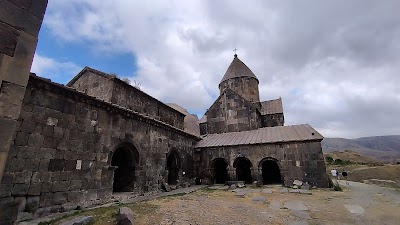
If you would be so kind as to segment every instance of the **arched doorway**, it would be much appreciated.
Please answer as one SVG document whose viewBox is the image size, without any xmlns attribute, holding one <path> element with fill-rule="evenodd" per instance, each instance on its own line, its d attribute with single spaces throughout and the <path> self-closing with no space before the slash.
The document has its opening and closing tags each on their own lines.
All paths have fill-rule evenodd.
<svg viewBox="0 0 400 225">
<path fill-rule="evenodd" d="M 225 184 L 225 183 L 228 179 L 228 172 L 227 170 L 228 164 L 225 159 L 221 158 L 216 158 L 213 163 L 214 175 L 214 182 L 217 184 Z"/>
<path fill-rule="evenodd" d="M 236 176 L 238 181 L 243 181 L 246 183 L 252 183 L 251 169 L 252 165 L 249 159 L 248 159 L 244 157 L 240 157 L 236 158 L 233 165 L 236 169 Z"/>
<path fill-rule="evenodd" d="M 113 192 L 128 192 L 134 190 L 135 174 L 135 165 L 138 160 L 138 153 L 136 149 L 133 145 L 128 143 L 129 144 L 122 144 L 118 147 L 117 147 L 115 151 L 112 155 L 111 166 L 117 167 L 114 173 L 113 188 Z"/>
<path fill-rule="evenodd" d="M 261 161 L 261 165 L 262 175 L 263 184 L 282 184 L 282 180 L 281 175 L 280 168 L 277 161 L 273 159 L 269 158 L 271 159 L 265 159 Z"/>
<path fill-rule="evenodd" d="M 174 185 L 178 184 L 179 178 L 179 172 L 181 168 L 180 158 L 178 154 L 175 150 L 173 150 L 168 154 L 167 161 L 168 179 L 168 184 L 173 185 Z"/>
</svg>

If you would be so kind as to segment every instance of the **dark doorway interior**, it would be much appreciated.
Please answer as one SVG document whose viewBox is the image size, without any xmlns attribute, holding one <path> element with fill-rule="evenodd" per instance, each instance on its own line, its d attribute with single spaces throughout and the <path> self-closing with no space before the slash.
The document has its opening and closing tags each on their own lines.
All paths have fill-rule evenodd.
<svg viewBox="0 0 400 225">
<path fill-rule="evenodd" d="M 167 160 L 168 178 L 168 184 L 173 185 L 179 184 L 178 183 L 179 179 L 180 163 L 180 158 L 178 154 L 174 151 L 172 151 L 168 156 Z"/>
<path fill-rule="evenodd" d="M 224 159 L 220 158 L 214 160 L 214 182 L 217 184 L 225 184 L 228 178 L 228 173 L 227 169 L 228 165 Z"/>
<path fill-rule="evenodd" d="M 272 160 L 265 160 L 262 164 L 262 170 L 263 184 L 281 184 L 282 182 L 279 166 L 278 166 L 277 162 L 276 162 Z"/>
<path fill-rule="evenodd" d="M 251 168 L 251 163 L 247 158 L 243 157 L 240 157 L 235 160 L 236 172 L 238 182 L 239 181 L 245 181 L 246 184 L 252 183 Z"/>
<path fill-rule="evenodd" d="M 135 171 L 133 155 L 129 147 L 123 147 L 117 148 L 112 157 L 111 166 L 115 166 L 118 168 L 114 172 L 113 192 L 127 192 L 132 191 L 134 187 L 135 175 Z"/>
</svg>

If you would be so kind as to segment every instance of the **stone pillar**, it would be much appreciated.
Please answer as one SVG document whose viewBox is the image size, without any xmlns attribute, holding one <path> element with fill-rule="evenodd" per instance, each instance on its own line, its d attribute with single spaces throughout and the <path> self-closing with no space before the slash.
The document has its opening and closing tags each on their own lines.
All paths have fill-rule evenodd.
<svg viewBox="0 0 400 225">
<path fill-rule="evenodd" d="M 26 87 L 28 81 L 34 53 L 37 45 L 38 35 L 40 29 L 47 4 L 47 0 L 0 0 L 0 125 L 0 179 L 2 177 L 10 146 L 15 129 Z"/>
<path fill-rule="evenodd" d="M 47 0 L 0 0 L 0 184 L 2 179 L 9 152 L 19 115 L 29 76 L 35 50 L 37 45 L 38 35 L 47 5 Z M 0 206 L 0 224 L 11 224 L 15 221 L 17 214 L 14 202 L 3 202 Z"/>
</svg>

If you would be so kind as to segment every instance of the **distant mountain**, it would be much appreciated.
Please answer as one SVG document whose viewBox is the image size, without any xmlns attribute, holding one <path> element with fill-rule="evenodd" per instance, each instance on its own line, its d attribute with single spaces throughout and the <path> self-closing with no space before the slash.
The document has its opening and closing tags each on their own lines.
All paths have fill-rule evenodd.
<svg viewBox="0 0 400 225">
<path fill-rule="evenodd" d="M 400 135 L 393 135 L 387 136 L 366 137 L 354 139 L 334 138 L 325 138 L 322 142 L 322 148 L 324 152 L 328 152 L 349 150 L 357 152 L 364 156 L 374 158 L 383 161 L 392 161 L 400 159 Z"/>
</svg>

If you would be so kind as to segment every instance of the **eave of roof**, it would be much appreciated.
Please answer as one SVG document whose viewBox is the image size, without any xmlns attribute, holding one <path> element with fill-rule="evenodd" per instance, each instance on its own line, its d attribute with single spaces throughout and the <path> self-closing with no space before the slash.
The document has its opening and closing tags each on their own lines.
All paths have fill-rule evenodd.
<svg viewBox="0 0 400 225">
<path fill-rule="evenodd" d="M 281 143 L 287 142 L 310 141 L 321 141 L 324 137 L 308 124 L 302 124 L 300 125 L 286 126 L 266 127 L 255 130 L 245 131 L 239 132 L 235 132 L 216 134 L 209 134 L 203 137 L 201 141 L 197 143 L 196 148 L 218 147 L 227 146 L 249 145 L 258 144 Z"/>
</svg>

